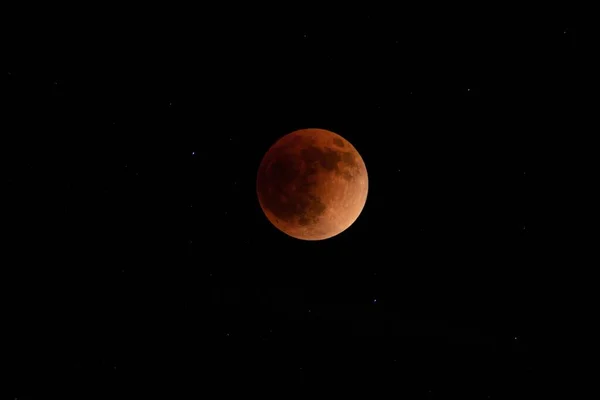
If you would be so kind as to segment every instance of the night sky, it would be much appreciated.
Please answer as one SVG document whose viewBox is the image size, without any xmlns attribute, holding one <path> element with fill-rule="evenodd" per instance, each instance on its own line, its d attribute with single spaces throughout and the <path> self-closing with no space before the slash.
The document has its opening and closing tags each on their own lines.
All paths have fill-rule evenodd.
<svg viewBox="0 0 600 400">
<path fill-rule="evenodd" d="M 231 10 L 167 10 L 87 13 L 75 18 L 54 10 L 61 18 L 10 26 L 6 67 L 8 131 L 3 131 L 4 189 L 8 284 L 14 291 L 7 314 L 14 360 L 8 382 L 13 399 L 207 398 L 257 394 L 286 399 L 305 390 L 317 395 L 332 390 L 336 397 L 364 393 L 368 398 L 447 399 L 534 399 L 546 382 L 541 371 L 548 356 L 548 323 L 540 310 L 548 221 L 538 192 L 549 180 L 540 158 L 549 133 L 568 129 L 570 110 L 564 105 L 576 88 L 577 31 L 567 20 L 542 26 L 490 13 L 451 17 L 441 10 L 435 16 L 407 6 L 388 10 L 240 9 L 230 4 Z M 329 240 L 314 242 L 295 240 L 272 227 L 258 204 L 255 185 L 259 161 L 277 138 L 300 128 L 324 128 L 342 135 L 360 151 L 369 173 L 369 194 L 363 213 L 348 230 Z"/>
</svg>

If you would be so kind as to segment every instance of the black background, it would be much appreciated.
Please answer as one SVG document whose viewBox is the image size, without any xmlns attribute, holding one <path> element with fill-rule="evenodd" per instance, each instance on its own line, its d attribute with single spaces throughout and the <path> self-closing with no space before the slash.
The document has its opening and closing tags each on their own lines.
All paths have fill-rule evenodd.
<svg viewBox="0 0 600 400">
<path fill-rule="evenodd" d="M 490 11 L 391 9 L 240 8 L 230 4 L 231 9 L 56 10 L 9 25 L 7 129 L 3 136 L 7 239 L 8 309 L 9 351 L 14 354 L 9 382 L 17 398 L 145 398 L 153 394 L 200 396 L 261 393 L 286 398 L 303 390 L 367 391 L 369 398 L 383 393 L 404 398 L 533 398 L 548 382 L 540 371 L 551 356 L 546 350 L 554 321 L 546 312 L 552 302 L 544 293 L 555 277 L 548 266 L 553 256 L 548 239 L 556 222 L 545 217 L 551 211 L 541 194 L 560 168 L 545 159 L 571 125 L 569 102 L 577 85 L 577 31 L 568 20 L 545 25 Z M 255 176 L 261 158 L 277 137 L 307 126 L 329 129 L 347 138 L 363 156 L 369 173 L 369 197 L 360 218 L 346 232 L 323 242 L 299 242 L 279 232 L 264 217 L 255 196 Z"/>
</svg>

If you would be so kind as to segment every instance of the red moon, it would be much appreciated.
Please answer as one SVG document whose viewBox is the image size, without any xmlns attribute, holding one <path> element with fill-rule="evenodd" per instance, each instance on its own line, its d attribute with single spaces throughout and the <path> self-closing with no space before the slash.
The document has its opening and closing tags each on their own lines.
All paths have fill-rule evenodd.
<svg viewBox="0 0 600 400">
<path fill-rule="evenodd" d="M 366 202 L 368 190 L 368 176 L 364 161 L 353 145 L 341 136 L 328 130 L 318 129 L 301 129 L 293 132 L 281 138 L 270 148 L 261 161 L 257 176 L 257 194 L 260 205 L 268 220 L 279 230 L 292 237 L 303 240 L 321 240 L 330 238 L 339 234 L 351 226 L 360 215 Z"/>
</svg>

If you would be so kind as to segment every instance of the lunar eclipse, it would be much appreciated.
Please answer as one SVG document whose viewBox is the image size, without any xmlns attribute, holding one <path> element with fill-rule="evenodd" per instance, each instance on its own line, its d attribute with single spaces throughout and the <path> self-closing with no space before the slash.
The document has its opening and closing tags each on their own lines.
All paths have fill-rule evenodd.
<svg viewBox="0 0 600 400">
<path fill-rule="evenodd" d="M 349 228 L 357 219 L 362 211 L 366 202 L 368 190 L 368 176 L 364 161 L 354 146 L 340 135 L 324 129 L 302 129 L 290 133 L 276 141 L 267 152 L 260 163 L 257 176 L 257 194 L 260 205 L 268 220 L 279 230 L 292 237 L 303 240 L 323 240 L 337 235 Z"/>
</svg>

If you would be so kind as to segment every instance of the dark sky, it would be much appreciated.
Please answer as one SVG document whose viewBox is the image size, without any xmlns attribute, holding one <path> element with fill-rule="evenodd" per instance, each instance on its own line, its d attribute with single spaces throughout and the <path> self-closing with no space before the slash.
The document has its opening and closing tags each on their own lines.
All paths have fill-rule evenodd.
<svg viewBox="0 0 600 400">
<path fill-rule="evenodd" d="M 7 268 L 14 284 L 9 317 L 15 353 L 10 385 L 14 398 L 146 398 L 153 393 L 189 398 L 234 392 L 273 394 L 282 399 L 305 390 L 368 391 L 370 399 L 381 393 L 409 399 L 532 399 L 540 388 L 549 326 L 554 323 L 540 312 L 547 273 L 547 211 L 539 191 L 548 185 L 548 169 L 540 162 L 555 133 L 568 130 L 571 110 L 565 104 L 577 87 L 577 29 L 567 20 L 545 25 L 494 12 L 449 10 L 432 14 L 413 6 L 394 9 L 245 9 L 228 10 L 118 10 L 88 11 L 54 10 L 58 17 L 39 16 L 27 25 L 13 24 L 8 31 L 7 106 L 10 131 L 4 132 L 4 194 L 9 226 Z M 320 243 L 292 239 L 272 227 L 259 207 L 254 188 L 261 157 L 276 139 L 299 128 L 327 128 L 347 138 L 360 151 L 369 172 L 369 197 L 360 218 L 345 233 Z"/>
</svg>

